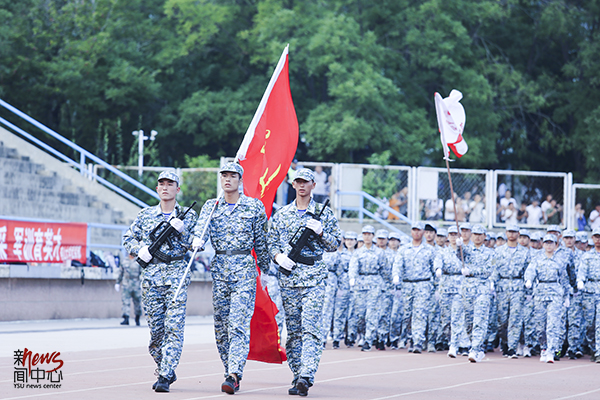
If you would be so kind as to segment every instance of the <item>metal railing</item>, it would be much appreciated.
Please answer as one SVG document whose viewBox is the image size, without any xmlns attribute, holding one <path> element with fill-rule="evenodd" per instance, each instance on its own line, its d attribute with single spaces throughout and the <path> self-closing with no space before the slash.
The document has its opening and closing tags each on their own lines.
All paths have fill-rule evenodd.
<svg viewBox="0 0 600 400">
<path fill-rule="evenodd" d="M 11 105 L 0 99 L 0 105 L 9 111 L 23 119 L 79 153 L 79 160 L 78 162 L 63 154 L 57 150 L 11 123 L 5 119 L 0 117 L 0 123 L 29 140 L 51 154 L 73 166 L 79 169 L 80 173 L 85 176 L 91 177 L 112 190 L 134 203 L 142 207 L 146 207 L 149 205 L 102 177 L 97 175 L 94 170 L 89 169 L 86 160 L 90 160 L 102 166 L 115 175 L 155 198 L 159 199 L 158 194 L 144 185 L 107 163 L 103 160 L 52 130 Z"/>
<path fill-rule="evenodd" d="M 362 224 L 365 215 L 376 221 L 390 230 L 401 234 L 402 235 L 406 235 L 406 234 L 383 218 L 377 215 L 366 208 L 365 207 L 365 199 L 378 207 L 378 208 L 386 211 L 400 219 L 402 221 L 411 224 L 411 220 L 385 203 L 365 192 L 356 192 L 352 191 L 346 192 L 339 191 L 335 193 L 338 196 L 359 196 L 361 205 L 358 207 L 342 206 L 340 211 L 358 211 L 359 221 Z"/>
</svg>

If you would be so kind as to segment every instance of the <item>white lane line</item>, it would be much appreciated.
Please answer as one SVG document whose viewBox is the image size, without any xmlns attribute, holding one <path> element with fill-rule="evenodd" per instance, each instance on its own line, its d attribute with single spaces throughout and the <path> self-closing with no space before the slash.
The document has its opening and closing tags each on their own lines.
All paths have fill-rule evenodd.
<svg viewBox="0 0 600 400">
<path fill-rule="evenodd" d="M 600 389 L 596 389 L 591 391 L 574 394 L 566 397 L 563 397 L 555 399 L 556 400 L 561 400 L 570 399 L 583 396 L 594 393 L 600 392 Z"/>
<path fill-rule="evenodd" d="M 319 384 L 329 382 L 366 377 L 377 376 L 401 373 L 405 373 L 409 372 L 430 370 L 449 367 L 464 365 L 469 365 L 467 364 L 462 364 L 455 363 L 451 364 L 446 364 L 437 366 L 417 368 L 402 370 L 382 372 L 373 373 L 339 377 L 327 379 L 319 379 L 318 382 Z M 249 390 L 244 390 L 243 394 L 244 393 L 251 393 L 271 390 L 278 389 L 282 389 L 289 388 L 291 385 L 286 385 L 284 386 L 277 386 L 260 388 Z M 213 395 L 209 396 L 195 397 L 184 399 L 187 400 L 195 400 L 219 397 L 221 397 L 224 395 Z M 373 358 L 382 358 L 380 357 L 370 357 Z"/>
<path fill-rule="evenodd" d="M 582 368 L 586 368 L 591 367 L 588 365 L 583 365 L 579 366 L 576 366 L 558 369 L 549 370 L 517 375 L 486 379 L 473 381 L 442 387 L 427 389 L 416 391 L 401 393 L 398 394 L 370 399 L 368 400 L 382 400 L 425 393 L 451 389 L 471 385 L 483 383 L 487 383 L 497 381 L 507 380 L 532 376 L 575 369 Z"/>
</svg>

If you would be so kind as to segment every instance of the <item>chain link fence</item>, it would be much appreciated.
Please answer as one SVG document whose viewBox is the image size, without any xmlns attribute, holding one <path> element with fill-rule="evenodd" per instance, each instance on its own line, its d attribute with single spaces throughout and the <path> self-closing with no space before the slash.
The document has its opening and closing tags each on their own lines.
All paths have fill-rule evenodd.
<svg viewBox="0 0 600 400">
<path fill-rule="evenodd" d="M 487 183 L 488 179 L 488 171 L 480 170 L 451 169 L 452 185 L 455 197 L 453 202 L 447 169 L 437 168 L 419 167 L 417 171 L 418 215 L 419 220 L 437 221 L 442 224 L 456 222 L 486 223 L 488 207 L 486 205 L 487 195 L 489 188 Z"/>
<path fill-rule="evenodd" d="M 408 217 L 410 203 L 409 178 L 411 167 L 393 166 L 381 166 L 365 164 L 340 164 L 338 174 L 338 192 L 366 192 L 399 213 Z M 358 195 L 345 195 L 340 199 L 339 204 L 342 218 L 359 218 L 359 212 L 355 209 L 363 206 L 379 218 L 390 221 L 399 221 L 399 217 L 380 206 L 371 202 L 365 204 L 362 197 Z"/>
<path fill-rule="evenodd" d="M 600 185 L 594 184 L 573 184 L 572 187 L 573 192 L 574 206 L 572 210 L 568 215 L 570 219 L 570 226 L 579 231 L 591 231 L 600 221 L 592 221 L 592 217 L 594 220 L 598 217 L 594 211 L 598 212 L 597 206 L 600 210 Z"/>
<path fill-rule="evenodd" d="M 567 173 L 553 173 L 526 171 L 495 171 L 495 185 L 496 195 L 494 204 L 493 225 L 498 226 L 505 226 L 509 224 L 516 224 L 527 227 L 536 228 L 541 228 L 545 225 L 555 225 L 566 226 L 566 218 L 568 207 L 567 188 Z"/>
</svg>

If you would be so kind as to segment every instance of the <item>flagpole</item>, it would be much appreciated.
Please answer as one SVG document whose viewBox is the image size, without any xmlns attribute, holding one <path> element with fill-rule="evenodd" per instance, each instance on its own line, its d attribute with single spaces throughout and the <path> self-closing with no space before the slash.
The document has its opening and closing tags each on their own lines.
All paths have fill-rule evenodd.
<svg viewBox="0 0 600 400">
<path fill-rule="evenodd" d="M 439 101 L 435 100 L 436 114 L 443 147 L 444 159 L 446 163 L 450 189 L 451 193 L 451 199 L 453 204 L 456 227 L 457 227 L 457 233 L 461 238 L 461 233 L 458 222 L 458 217 L 456 205 L 456 201 L 454 193 L 449 164 L 450 151 L 449 151 L 445 137 L 441 116 L 443 111 L 440 109 L 441 103 L 438 107 L 438 102 Z M 462 266 L 464 270 L 464 257 L 463 250 L 462 246 L 459 246 L 461 258 Z M 441 97 L 437 92 L 434 97 L 439 96 L 441 100 Z"/>
</svg>

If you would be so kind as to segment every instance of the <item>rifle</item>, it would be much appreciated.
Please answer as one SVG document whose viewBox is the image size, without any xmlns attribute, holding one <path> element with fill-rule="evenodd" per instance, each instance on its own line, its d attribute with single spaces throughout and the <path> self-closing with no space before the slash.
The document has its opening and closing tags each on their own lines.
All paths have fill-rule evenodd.
<svg viewBox="0 0 600 400">
<path fill-rule="evenodd" d="M 172 249 L 173 245 L 171 238 L 173 234 L 180 235 L 170 223 L 166 221 L 162 221 L 150 234 L 150 238 L 153 242 L 148 249 L 153 258 L 148 262 L 143 261 L 139 256 L 135 259 L 142 268 L 146 268 L 152 261 L 155 258 L 162 262 L 167 263 L 171 262 L 171 258 L 172 257 L 159 250 L 166 241 Z M 186 215 L 193 207 L 197 203 L 194 201 L 192 205 L 186 210 L 180 213 L 177 217 L 183 221 Z"/>
<path fill-rule="evenodd" d="M 307 257 L 301 255 L 302 250 L 307 247 L 312 251 L 316 251 L 316 250 L 311 242 L 318 238 L 315 232 L 305 227 L 299 227 L 291 239 L 289 243 L 292 248 L 287 256 L 294 262 L 309 265 L 314 265 L 314 259 Z M 308 212 L 306 213 L 316 220 L 320 220 L 322 214 L 329 203 L 329 199 L 328 198 L 317 215 Z M 278 270 L 285 275 L 288 276 L 292 273 L 278 265 Z"/>
</svg>

